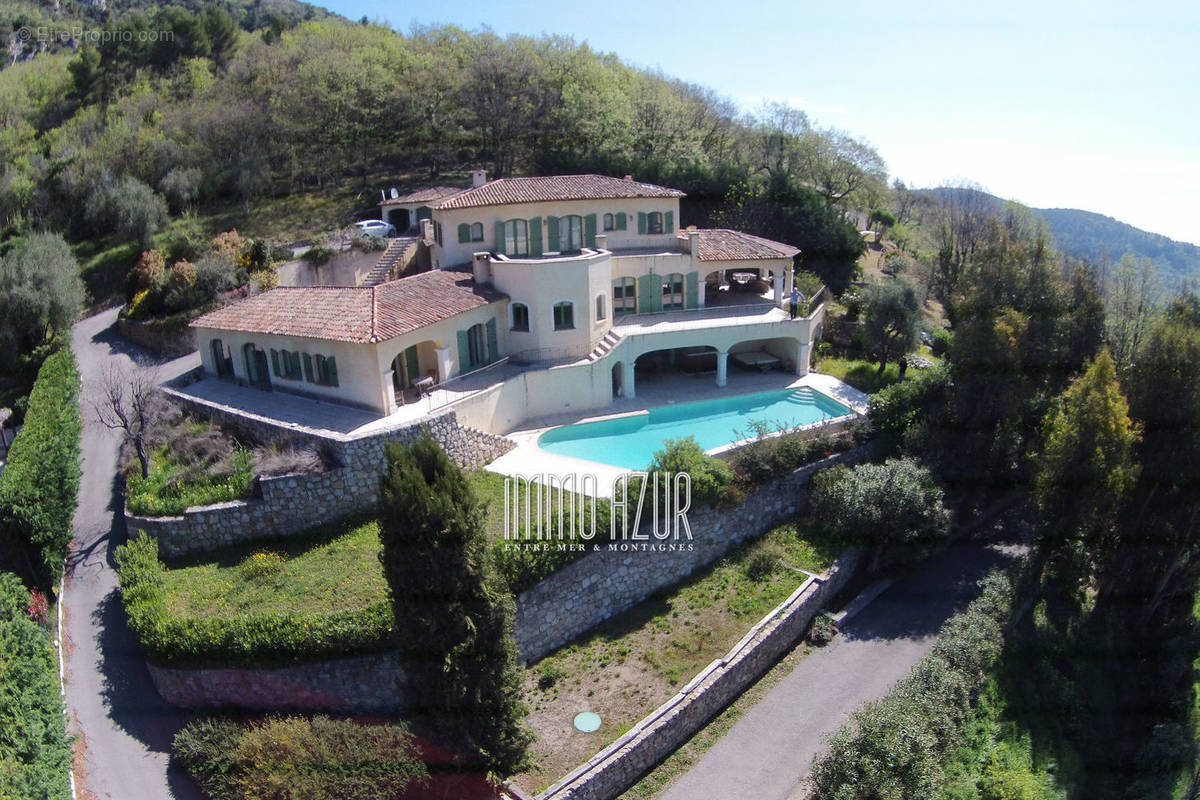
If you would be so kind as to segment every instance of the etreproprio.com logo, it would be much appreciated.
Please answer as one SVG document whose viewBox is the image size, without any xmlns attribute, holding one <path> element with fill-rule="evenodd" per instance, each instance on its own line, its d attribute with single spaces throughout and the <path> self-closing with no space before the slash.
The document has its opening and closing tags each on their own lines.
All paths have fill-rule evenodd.
<svg viewBox="0 0 1200 800">
<path fill-rule="evenodd" d="M 96 29 L 79 26 L 39 26 L 35 27 L 23 26 L 16 33 L 17 41 L 24 42 L 79 44 L 94 44 L 118 42 L 126 43 L 139 42 L 174 42 L 174 32 L 169 30 Z"/>
</svg>

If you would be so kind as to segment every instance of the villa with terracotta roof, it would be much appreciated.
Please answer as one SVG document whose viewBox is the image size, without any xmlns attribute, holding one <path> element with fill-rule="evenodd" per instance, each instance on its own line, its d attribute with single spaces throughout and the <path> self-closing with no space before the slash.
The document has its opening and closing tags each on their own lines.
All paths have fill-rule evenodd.
<svg viewBox="0 0 1200 800">
<path fill-rule="evenodd" d="M 805 303 L 794 318 L 788 306 L 798 248 L 729 229 L 679 229 L 681 191 L 625 178 L 593 175 L 492 179 L 477 171 L 469 188 L 436 187 L 382 199 L 380 213 L 403 233 L 415 231 L 427 271 L 369 286 L 279 287 L 203 315 L 193 322 L 206 374 L 273 391 L 287 391 L 392 415 L 433 387 L 451 387 L 468 375 L 489 391 L 462 394 L 455 406 L 473 425 L 499 434 L 523 419 L 559 412 L 606 408 L 617 397 L 634 397 L 639 374 L 674 369 L 713 374 L 717 387 L 728 383 L 730 362 L 749 369 L 781 368 L 801 376 L 808 372 L 812 341 L 819 335 L 824 306 Z"/>
</svg>

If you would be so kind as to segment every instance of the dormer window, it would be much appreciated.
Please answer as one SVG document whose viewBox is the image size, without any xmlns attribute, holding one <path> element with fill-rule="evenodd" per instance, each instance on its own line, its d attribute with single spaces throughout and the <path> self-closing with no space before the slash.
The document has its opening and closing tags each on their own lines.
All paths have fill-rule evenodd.
<svg viewBox="0 0 1200 800">
<path fill-rule="evenodd" d="M 483 227 L 482 223 L 477 222 L 470 225 L 470 242 L 482 242 L 484 238 Z"/>
</svg>

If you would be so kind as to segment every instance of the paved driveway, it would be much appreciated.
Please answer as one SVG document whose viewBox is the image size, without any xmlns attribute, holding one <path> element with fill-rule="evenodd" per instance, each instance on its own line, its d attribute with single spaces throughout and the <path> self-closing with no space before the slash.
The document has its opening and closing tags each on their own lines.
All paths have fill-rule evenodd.
<svg viewBox="0 0 1200 800">
<path fill-rule="evenodd" d="M 147 359 L 145 352 L 119 338 L 114 330 L 115 309 L 81 321 L 72 330 L 72 345 L 84 381 L 83 402 L 82 474 L 74 530 L 73 554 L 68 567 L 63 598 L 67 702 L 72 718 L 72 730 L 81 736 L 82 759 L 77 758 L 76 775 L 81 797 L 108 800 L 189 800 L 201 797 L 185 776 L 168 768 L 171 739 L 187 717 L 164 703 L 154 690 L 137 644 L 127 626 L 117 589 L 112 550 L 126 538 L 115 474 L 119 436 L 97 423 L 87 396 L 105 363 L 114 360 L 132 364 L 132 358 Z M 161 365 L 159 374 L 164 380 L 198 364 L 198 356 L 193 354 Z"/>
<path fill-rule="evenodd" d="M 745 800 L 786 800 L 805 796 L 800 783 L 808 775 L 813 758 L 822 748 L 823 739 L 847 721 L 849 714 L 864 702 L 884 696 L 932 647 L 941 624 L 977 594 L 975 584 L 990 568 L 1009 562 L 1009 554 L 984 546 L 960 541 L 925 564 L 915 573 L 898 581 L 842 626 L 842 632 L 830 646 L 813 652 L 754 706 L 697 764 L 668 787 L 661 797 L 667 800 Z"/>
</svg>

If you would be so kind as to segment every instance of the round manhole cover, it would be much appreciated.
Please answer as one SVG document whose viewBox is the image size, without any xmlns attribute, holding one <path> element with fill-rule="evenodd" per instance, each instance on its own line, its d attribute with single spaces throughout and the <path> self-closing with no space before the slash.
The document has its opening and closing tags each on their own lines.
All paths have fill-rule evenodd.
<svg viewBox="0 0 1200 800">
<path fill-rule="evenodd" d="M 594 712 L 587 711 L 577 714 L 574 718 L 573 724 L 576 729 L 582 732 L 589 733 L 596 732 L 601 725 L 601 719 L 599 715 Z"/>
</svg>

